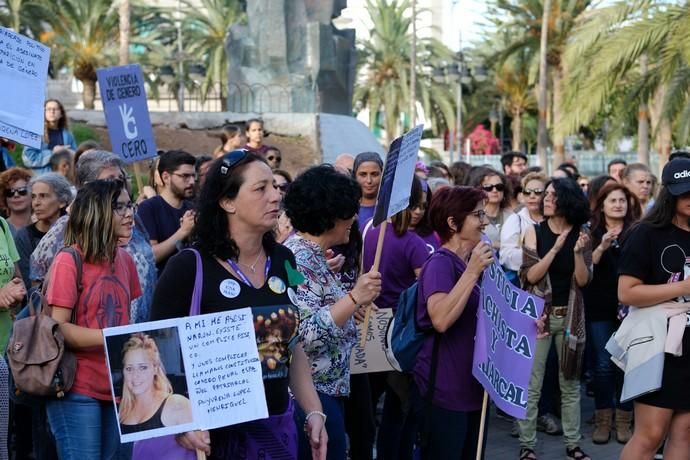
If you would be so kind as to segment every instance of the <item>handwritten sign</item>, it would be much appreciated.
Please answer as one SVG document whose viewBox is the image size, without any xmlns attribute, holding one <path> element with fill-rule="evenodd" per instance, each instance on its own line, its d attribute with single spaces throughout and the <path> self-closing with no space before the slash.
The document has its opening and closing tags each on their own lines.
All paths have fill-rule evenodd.
<svg viewBox="0 0 690 460">
<path fill-rule="evenodd" d="M 31 147 L 40 148 L 42 135 L 44 128 L 44 113 L 45 89 L 51 49 L 40 43 L 6 28 L 0 27 L 0 85 L 3 89 L 3 101 L 0 105 L 0 136 L 5 137 Z"/>
<path fill-rule="evenodd" d="M 122 443 L 188 431 L 211 429 L 268 417 L 262 374 L 262 369 L 256 342 L 251 308 L 245 308 L 226 312 L 175 319 L 142 323 L 126 326 L 104 329 L 113 398 L 118 404 L 114 407 L 118 416 Z M 149 355 L 136 355 L 133 360 L 127 358 L 127 350 L 134 348 L 128 343 L 142 340 L 158 337 L 155 341 L 162 364 L 170 381 L 178 381 L 178 387 L 173 386 L 171 396 L 176 402 L 178 415 L 181 411 L 178 407 L 189 406 L 189 420 L 182 420 L 169 426 L 156 426 L 146 420 L 142 430 L 125 422 L 126 404 L 132 405 L 137 398 L 127 394 L 140 394 L 146 387 L 146 370 L 141 364 L 147 365 Z M 173 335 L 178 339 L 173 345 L 160 338 Z M 175 373 L 175 365 L 169 365 L 178 356 L 181 368 Z M 137 377 L 128 379 L 128 372 Z"/>
<path fill-rule="evenodd" d="M 114 152 L 119 154 L 126 163 L 142 160 L 156 156 L 156 147 L 150 120 L 142 71 L 140 65 L 127 65 L 100 69 L 97 70 L 98 81 L 111 143 Z"/>
<path fill-rule="evenodd" d="M 526 418 L 527 393 L 533 362 L 537 331 L 535 322 L 540 316 L 544 307 L 544 300 L 515 287 L 506 277 L 500 266 L 495 262 L 484 270 L 481 288 L 480 307 L 477 314 L 477 324 L 473 362 L 473 376 L 480 382 L 491 398 L 500 409 L 517 418 L 522 419 Z"/>
<path fill-rule="evenodd" d="M 423 125 L 418 125 L 407 133 L 393 141 L 387 154 L 372 224 L 376 227 L 382 222 L 408 207 L 411 194 L 411 187 L 423 129 Z"/>
<path fill-rule="evenodd" d="M 372 313 L 372 317 L 368 325 L 366 340 L 363 347 L 359 340 L 352 352 L 350 369 L 352 374 L 381 372 L 395 370 L 386 357 L 385 344 L 387 331 L 390 323 L 394 315 L 391 308 L 377 310 Z"/>
</svg>

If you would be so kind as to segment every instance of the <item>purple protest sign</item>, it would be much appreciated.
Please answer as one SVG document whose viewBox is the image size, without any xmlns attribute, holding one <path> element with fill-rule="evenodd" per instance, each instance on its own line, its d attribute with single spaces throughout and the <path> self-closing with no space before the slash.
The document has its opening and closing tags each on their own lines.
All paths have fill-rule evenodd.
<svg viewBox="0 0 690 460">
<path fill-rule="evenodd" d="M 141 68 L 138 64 L 97 69 L 97 76 L 112 148 L 112 151 L 120 155 L 124 162 L 129 163 L 155 157 L 157 152 L 149 115 L 143 75 Z"/>
<path fill-rule="evenodd" d="M 544 300 L 515 287 L 506 277 L 500 266 L 494 262 L 484 272 L 481 287 L 480 307 L 478 311 L 472 373 L 500 409 L 519 419 L 525 419 L 528 394 L 528 386 L 532 369 L 537 331 L 535 323 L 543 311 Z"/>
</svg>

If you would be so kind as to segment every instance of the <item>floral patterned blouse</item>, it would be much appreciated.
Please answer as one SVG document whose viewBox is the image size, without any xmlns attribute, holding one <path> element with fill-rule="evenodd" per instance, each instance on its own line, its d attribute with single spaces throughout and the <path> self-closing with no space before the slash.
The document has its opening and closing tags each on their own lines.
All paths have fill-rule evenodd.
<svg viewBox="0 0 690 460">
<path fill-rule="evenodd" d="M 300 315 L 299 339 L 311 363 L 312 377 L 317 391 L 336 397 L 349 395 L 350 360 L 351 352 L 357 340 L 357 328 L 354 320 L 351 316 L 342 328 L 335 324 L 329 308 L 348 293 L 336 275 L 329 270 L 325 256 L 319 245 L 298 235 L 293 235 L 283 244 L 293 252 L 296 260 L 297 268 L 305 278 L 305 282 L 297 287 L 294 302 L 298 307 Z"/>
</svg>

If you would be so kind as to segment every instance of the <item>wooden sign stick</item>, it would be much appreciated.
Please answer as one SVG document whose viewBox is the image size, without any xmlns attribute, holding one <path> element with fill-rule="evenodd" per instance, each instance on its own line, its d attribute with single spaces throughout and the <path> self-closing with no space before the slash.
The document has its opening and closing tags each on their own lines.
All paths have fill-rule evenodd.
<svg viewBox="0 0 690 460">
<path fill-rule="evenodd" d="M 378 271 L 379 269 L 385 234 L 387 225 L 387 221 L 385 220 L 381 223 L 380 227 L 374 261 L 370 271 Z M 361 325 L 360 336 L 360 346 L 364 348 L 366 342 L 371 313 L 371 304 L 366 306 L 365 317 Z"/>
<path fill-rule="evenodd" d="M 481 460 L 483 452 L 484 442 L 483 444 L 484 437 L 484 433 L 485 429 L 488 403 L 488 394 L 485 390 L 483 396 L 482 410 L 480 422 L 480 426 L 478 440 L 476 460 Z"/>
<path fill-rule="evenodd" d="M 197 460 L 206 460 L 206 455 L 204 451 L 200 449 L 196 449 L 196 452 Z"/>
</svg>

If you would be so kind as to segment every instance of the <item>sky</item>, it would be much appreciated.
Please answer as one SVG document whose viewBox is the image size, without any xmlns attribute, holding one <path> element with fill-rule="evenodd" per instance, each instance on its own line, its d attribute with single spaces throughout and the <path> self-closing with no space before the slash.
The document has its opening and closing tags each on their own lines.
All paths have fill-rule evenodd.
<svg viewBox="0 0 690 460">
<path fill-rule="evenodd" d="M 446 2 L 445 6 L 452 12 L 446 18 L 443 29 L 443 41 L 454 50 L 457 50 L 460 42 L 460 32 L 462 32 L 462 41 L 464 46 L 479 38 L 481 30 L 481 24 L 486 22 L 484 18 L 487 13 L 487 1 L 483 0 L 443 0 Z M 460 23 L 460 28 L 456 25 Z"/>
</svg>

